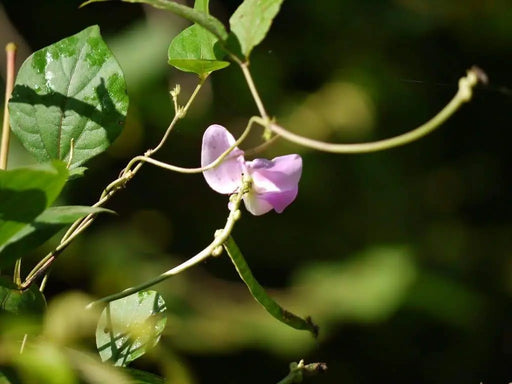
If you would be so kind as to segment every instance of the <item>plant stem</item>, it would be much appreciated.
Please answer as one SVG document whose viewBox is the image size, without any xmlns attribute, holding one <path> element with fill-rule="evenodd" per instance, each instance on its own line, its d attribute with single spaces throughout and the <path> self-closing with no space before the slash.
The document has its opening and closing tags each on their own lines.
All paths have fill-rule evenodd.
<svg viewBox="0 0 512 384">
<path fill-rule="evenodd" d="M 58 247 L 43 258 L 39 262 L 28 274 L 21 286 L 24 289 L 28 288 L 37 278 L 43 275 L 56 259 L 74 239 L 93 223 L 97 214 L 90 214 L 74 222 L 62 238 Z M 92 207 L 98 207 L 103 206 L 114 194 L 125 186 L 135 175 L 144 163 L 140 161 L 133 170 L 125 169 L 118 178 L 108 185 L 103 191 L 98 201 Z M 172 120 L 159 144 L 152 149 L 148 150 L 144 156 L 148 157 L 158 151 L 163 146 L 172 130 L 178 121 L 184 117 L 198 93 L 204 83 L 204 79 L 201 79 L 184 107 L 177 109 Z M 128 164 L 134 163 L 132 159 Z"/>
<path fill-rule="evenodd" d="M 199 82 L 194 90 L 187 103 L 182 109 L 179 108 L 176 101 L 177 99 L 177 94 L 173 97 L 175 105 L 175 120 L 184 118 L 189 109 L 191 104 L 197 95 L 206 80 L 207 77 L 201 78 Z M 155 153 L 162 148 L 165 143 L 175 124 L 171 123 L 167 129 L 164 135 L 158 145 L 152 149 L 148 150 L 145 155 L 149 157 Z"/>
<path fill-rule="evenodd" d="M 249 134 L 254 123 L 258 123 L 262 126 L 267 126 L 264 120 L 257 116 L 252 116 L 248 123 L 248 124 L 238 139 L 229 148 L 213 161 L 209 164 L 203 167 L 189 168 L 181 167 L 169 164 L 152 158 L 146 155 L 138 156 L 132 159 L 128 164 L 124 172 L 128 174 L 130 173 L 130 169 L 135 163 L 146 162 L 164 169 L 185 174 L 192 174 L 201 173 L 217 166 L 237 147 L 246 139 Z"/>
<path fill-rule="evenodd" d="M 21 284 L 21 265 L 22 259 L 20 258 L 18 258 L 15 263 L 13 273 L 13 280 L 14 284 L 19 287 Z"/>
<path fill-rule="evenodd" d="M 459 87 L 457 93 L 447 105 L 437 114 L 427 122 L 412 130 L 404 134 L 387 139 L 372 142 L 348 144 L 339 144 L 331 143 L 310 139 L 291 132 L 280 126 L 274 123 L 269 123 L 267 128 L 274 133 L 291 142 L 310 148 L 331 153 L 350 154 L 374 152 L 392 148 L 407 144 L 419 139 L 430 133 L 439 127 L 461 107 L 465 103 L 471 100 L 473 92 L 473 88 L 480 82 L 484 82 L 483 72 L 479 69 L 475 67 L 467 70 L 467 75 L 459 80 Z M 241 65 L 242 70 L 246 78 L 250 90 L 262 117 L 267 119 L 261 100 L 256 90 L 250 73 L 247 66 Z"/>
<path fill-rule="evenodd" d="M 17 46 L 13 43 L 8 43 L 5 48 L 7 59 L 7 69 L 4 110 L 2 130 L 2 136 L 0 148 L 0 169 L 6 169 L 7 165 L 10 137 L 9 116 L 8 103 L 12 93 L 14 85 L 15 62 Z"/>
<path fill-rule="evenodd" d="M 244 151 L 246 157 L 249 157 L 259 153 L 265 150 L 277 141 L 280 137 L 279 135 L 275 135 L 269 139 L 261 144 L 257 146 Z"/>
<path fill-rule="evenodd" d="M 249 62 L 239 62 L 239 65 L 243 73 L 247 83 L 250 91 L 257 106 L 258 110 L 260 114 L 263 119 L 268 121 L 269 119 L 268 115 L 266 111 L 263 103 L 260 97 L 249 70 Z"/>
<path fill-rule="evenodd" d="M 276 384 L 286 384 L 301 383 L 304 375 L 310 376 L 325 372 L 327 369 L 327 365 L 324 363 L 315 363 L 305 364 L 303 360 L 298 363 L 294 363 L 296 362 L 290 364 L 290 371 L 288 375 Z"/>
<path fill-rule="evenodd" d="M 231 202 L 230 212 L 223 229 L 216 231 L 214 240 L 209 245 L 196 255 L 179 265 L 163 273 L 158 276 L 139 285 L 127 289 L 121 292 L 107 296 L 91 303 L 86 307 L 90 308 L 98 304 L 109 302 L 126 297 L 154 285 L 180 273 L 201 262 L 213 255 L 218 256 L 218 250 L 230 236 L 236 222 L 240 217 L 241 213 L 239 209 L 243 196 L 247 191 L 249 187 L 245 183 L 233 197 L 232 195 Z"/>
</svg>

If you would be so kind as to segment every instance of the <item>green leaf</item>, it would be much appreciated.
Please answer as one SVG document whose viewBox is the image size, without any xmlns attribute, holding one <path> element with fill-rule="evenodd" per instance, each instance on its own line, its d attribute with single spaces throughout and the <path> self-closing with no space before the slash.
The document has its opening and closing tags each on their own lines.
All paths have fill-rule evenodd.
<svg viewBox="0 0 512 384">
<path fill-rule="evenodd" d="M 70 170 L 69 176 L 69 180 L 73 180 L 84 176 L 88 168 L 83 166 L 81 167 L 77 167 Z"/>
<path fill-rule="evenodd" d="M 234 44 L 239 44 L 238 48 L 247 59 L 253 48 L 259 44 L 264 38 L 268 32 L 273 20 L 279 11 L 283 0 L 245 0 L 232 15 L 230 19 L 230 26 L 231 30 L 230 43 L 232 49 L 235 50 Z"/>
<path fill-rule="evenodd" d="M 129 382 L 132 384 L 164 384 L 165 380 L 158 376 L 151 373 L 135 369 L 129 368 L 124 368 L 123 371 L 130 376 L 132 380 Z"/>
<path fill-rule="evenodd" d="M 56 345 L 46 342 L 37 340 L 36 342 L 29 343 L 24 349 L 22 354 L 14 358 L 14 365 L 19 373 L 22 383 L 68 384 L 78 384 L 79 380 L 77 376 L 78 372 L 72 366 L 72 360 L 68 357 L 72 352 Z M 37 338 L 33 337 L 31 341 Z"/>
<path fill-rule="evenodd" d="M 218 47 L 218 38 L 210 32 L 198 24 L 194 24 L 177 35 L 172 41 L 168 51 L 169 63 L 178 69 L 183 71 L 196 73 L 201 77 L 205 77 L 213 71 L 222 69 L 228 66 L 229 62 L 220 60 L 225 56 L 225 52 Z M 195 5 L 195 10 L 208 14 L 208 6 L 209 0 L 196 0 Z"/>
<path fill-rule="evenodd" d="M 223 24 L 216 18 L 203 12 L 170 0 L 123 0 L 121 1 L 132 3 L 143 3 L 148 4 L 156 8 L 162 9 L 170 11 L 183 18 L 200 25 L 212 33 L 221 41 L 226 41 L 228 37 L 228 34 Z M 91 3 L 108 1 L 110 0 L 90 0 L 83 3 L 81 6 L 87 5 Z"/>
<path fill-rule="evenodd" d="M 43 212 L 46 208 L 52 204 L 62 189 L 67 179 L 68 172 L 64 164 L 56 161 L 50 164 L 17 169 L 6 171 L 0 169 L 0 246 L 4 244 L 16 234 Z"/>
<path fill-rule="evenodd" d="M 96 331 L 96 343 L 98 351 L 103 361 L 108 361 L 117 366 L 124 366 L 141 356 L 149 349 L 156 345 L 166 324 L 166 306 L 162 297 L 155 291 L 142 291 L 124 298 L 110 302 L 101 314 Z"/>
<path fill-rule="evenodd" d="M 100 35 L 99 26 L 92 26 L 73 36 L 69 37 L 36 52 L 25 61 L 20 69 L 9 105 L 12 129 L 29 152 L 42 162 L 52 159 L 58 159 L 68 162 L 72 152 L 71 168 L 76 167 L 107 149 L 121 132 L 127 112 L 128 102 L 125 82 L 121 68 Z"/>
<path fill-rule="evenodd" d="M 12 383 L 4 373 L 0 371 L 0 384 L 10 384 Z"/>
<path fill-rule="evenodd" d="M 223 245 L 226 250 L 238 273 L 248 288 L 254 299 L 260 303 L 267 311 L 271 315 L 278 320 L 291 327 L 300 330 L 306 330 L 310 332 L 316 337 L 318 334 L 318 328 L 309 317 L 304 319 L 284 309 L 271 298 L 260 284 L 255 279 L 240 250 L 232 237 L 229 237 Z"/>
<path fill-rule="evenodd" d="M 403 303 L 417 277 L 417 268 L 413 261 L 414 257 L 410 249 L 400 245 L 388 245 L 368 248 L 348 258 L 307 265 L 300 269 L 292 279 L 292 285 L 308 293 L 307 297 L 301 299 L 302 304 L 325 322 L 338 323 L 345 321 L 352 321 L 366 323 L 383 321 L 393 315 Z"/>
<path fill-rule="evenodd" d="M 9 314 L 18 316 L 25 315 L 39 315 L 43 313 L 46 307 L 46 302 L 43 295 L 34 284 L 29 288 L 25 290 L 19 290 L 11 280 L 5 277 L 0 277 L 0 313 L 4 312 Z"/>
<path fill-rule="evenodd" d="M 64 224 L 64 225 L 73 223 L 76 220 L 89 214 L 96 213 L 115 213 L 114 211 L 104 208 L 99 207 L 83 206 L 60 206 L 49 208 L 42 213 L 38 218 L 34 221 L 38 223 L 55 224 Z"/>
<path fill-rule="evenodd" d="M 107 212 L 112 213 L 114 212 L 104 208 L 83 206 L 62 206 L 58 207 L 52 207 L 47 209 L 42 213 L 32 222 L 26 225 L 4 244 L 0 246 L 0 266 L 8 265 L 42 244 L 66 226 L 83 217 L 91 213 L 96 213 Z"/>
</svg>

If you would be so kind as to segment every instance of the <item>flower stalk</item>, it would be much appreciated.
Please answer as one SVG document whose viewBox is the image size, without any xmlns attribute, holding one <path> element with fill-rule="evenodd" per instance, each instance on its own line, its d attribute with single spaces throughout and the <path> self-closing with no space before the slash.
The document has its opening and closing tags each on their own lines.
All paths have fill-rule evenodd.
<svg viewBox="0 0 512 384">
<path fill-rule="evenodd" d="M 29 272 L 21 286 L 22 289 L 27 289 L 38 277 L 43 276 L 57 258 L 67 247 L 73 240 L 93 223 L 98 214 L 92 213 L 81 219 L 74 222 L 62 238 L 58 246 L 51 252 L 41 259 L 37 265 Z M 175 114 L 164 135 L 157 146 L 147 151 L 143 157 L 147 159 L 161 149 L 165 143 L 172 130 L 180 119 L 184 118 L 204 83 L 205 79 L 201 79 L 186 103 L 185 106 L 179 106 L 177 102 L 177 98 L 179 91 L 172 93 L 173 101 L 175 105 Z M 108 185 L 103 191 L 99 199 L 92 207 L 98 207 L 102 206 L 131 180 L 144 164 L 144 162 L 138 160 L 136 166 L 132 169 L 127 166 L 121 173 L 119 177 Z M 134 164 L 133 159 L 127 165 Z"/>
<path fill-rule="evenodd" d="M 177 266 L 163 273 L 156 277 L 136 286 L 127 289 L 121 292 L 107 296 L 91 303 L 87 307 L 88 309 L 102 303 L 106 303 L 123 298 L 150 287 L 180 273 L 202 262 L 211 256 L 219 256 L 222 250 L 222 246 L 228 239 L 236 223 L 241 218 L 241 213 L 239 209 L 243 197 L 248 191 L 250 187 L 248 183 L 244 183 L 237 193 L 231 196 L 230 203 L 231 201 L 230 211 L 225 226 L 221 229 L 215 232 L 214 240 L 206 247 L 201 251 L 191 258 Z"/>
</svg>

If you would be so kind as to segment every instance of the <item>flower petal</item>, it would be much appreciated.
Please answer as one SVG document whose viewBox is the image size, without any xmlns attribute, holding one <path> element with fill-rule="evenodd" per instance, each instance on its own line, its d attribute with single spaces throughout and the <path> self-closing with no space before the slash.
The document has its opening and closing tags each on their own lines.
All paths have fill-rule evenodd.
<svg viewBox="0 0 512 384">
<path fill-rule="evenodd" d="M 211 188 L 217 192 L 224 194 L 234 193 L 242 184 L 242 176 L 244 159 L 242 150 L 235 148 L 217 167 L 203 172 L 204 177 Z M 208 165 L 214 161 L 235 143 L 235 139 L 224 127 L 215 124 L 208 127 L 203 136 L 201 158 L 201 166 L 203 167 Z"/>
<path fill-rule="evenodd" d="M 292 203 L 295 199 L 298 193 L 298 187 L 294 188 L 294 189 L 281 192 L 272 192 L 266 193 L 261 196 L 264 200 L 272 206 L 277 213 L 282 213 L 286 207 Z"/>
<path fill-rule="evenodd" d="M 244 195 L 243 199 L 246 209 L 252 214 L 256 216 L 262 215 L 272 210 L 273 206 L 259 195 L 252 191 Z"/>
<path fill-rule="evenodd" d="M 298 191 L 298 185 L 302 171 L 302 158 L 298 155 L 294 154 L 285 156 L 278 157 L 272 160 L 258 159 L 246 163 L 247 169 L 253 181 L 252 190 L 250 194 L 244 199 L 247 209 L 252 213 L 256 215 L 262 214 L 267 212 L 273 208 L 276 212 L 281 213 L 287 206 L 293 202 L 297 195 Z"/>
<path fill-rule="evenodd" d="M 272 192 L 278 192 L 296 189 L 302 173 L 302 160 L 300 156 L 296 154 L 277 157 L 272 160 L 260 159 L 256 159 L 246 163 L 247 169 L 253 181 L 253 187 L 255 191 L 259 193 Z"/>
</svg>

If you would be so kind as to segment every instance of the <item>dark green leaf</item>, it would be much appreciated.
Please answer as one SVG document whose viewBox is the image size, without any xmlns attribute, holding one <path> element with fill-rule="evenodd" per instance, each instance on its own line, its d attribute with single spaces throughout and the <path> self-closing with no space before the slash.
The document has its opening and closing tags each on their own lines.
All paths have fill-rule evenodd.
<svg viewBox="0 0 512 384">
<path fill-rule="evenodd" d="M 121 299 L 110 302 L 101 314 L 96 331 L 96 343 L 98 351 L 103 361 L 108 361 L 117 366 L 124 366 L 141 356 L 158 342 L 166 323 L 166 307 L 163 298 L 155 291 L 142 291 Z"/>
<path fill-rule="evenodd" d="M 12 383 L 6 375 L 2 372 L 0 372 L 0 384 L 10 384 Z"/>
<path fill-rule="evenodd" d="M 84 176 L 88 168 L 86 167 L 80 166 L 82 167 L 77 167 L 70 170 L 69 176 L 69 180 L 71 180 L 79 178 Z"/>
<path fill-rule="evenodd" d="M 148 372 L 143 371 L 130 368 L 124 368 L 123 371 L 131 377 L 130 384 L 164 384 L 165 380 L 158 376 Z"/>
<path fill-rule="evenodd" d="M 83 206 L 60 206 L 48 208 L 34 221 L 39 223 L 56 224 L 70 224 L 76 220 L 89 214 L 94 213 L 114 213 L 114 211 L 104 208 L 99 207 Z"/>
<path fill-rule="evenodd" d="M 6 171 L 0 169 L 0 246 L 5 244 L 12 237 L 20 231 L 28 224 L 32 222 L 38 216 L 49 206 L 50 206 L 59 194 L 67 180 L 68 172 L 64 164 L 60 162 L 55 162 L 50 165 L 43 165 Z"/>
<path fill-rule="evenodd" d="M 46 307 L 46 302 L 43 295 L 34 284 L 26 290 L 19 290 L 11 280 L 5 277 L 0 277 L 0 311 L 12 315 L 39 315 L 43 313 Z"/>
<path fill-rule="evenodd" d="M 170 0 L 123 0 L 124 2 L 135 3 L 145 3 L 153 6 L 153 7 L 170 11 L 190 21 L 200 25 L 212 33 L 223 42 L 227 40 L 228 34 L 223 24 L 219 20 L 212 16 L 205 13 Z M 107 1 L 110 0 L 90 0 L 83 3 L 81 7 L 91 3 Z"/>
<path fill-rule="evenodd" d="M 231 35 L 230 38 L 230 46 L 235 41 L 239 44 L 239 48 L 245 57 L 248 58 L 253 48 L 259 44 L 264 38 L 268 32 L 273 20 L 279 11 L 283 0 L 245 0 L 238 8 L 230 18 Z"/>
<path fill-rule="evenodd" d="M 76 167 L 96 155 L 102 152 L 112 143 L 122 130 L 128 106 L 125 82 L 122 71 L 114 57 L 102 38 L 98 26 L 92 26 L 73 36 L 69 37 L 36 52 L 25 61 L 19 71 L 11 100 L 9 104 L 12 129 L 29 152 L 42 162 L 54 159 L 68 161 L 72 152 L 71 168 Z"/>
<path fill-rule="evenodd" d="M 183 71 L 196 73 L 201 77 L 207 76 L 210 72 L 227 67 L 230 62 L 220 60 L 225 56 L 225 52 L 218 47 L 218 38 L 210 32 L 198 24 L 194 24 L 183 31 L 174 38 L 171 43 L 168 51 L 169 63 L 175 67 Z M 208 6 L 209 0 L 196 0 L 195 5 L 195 10 L 208 14 Z"/>
<path fill-rule="evenodd" d="M 260 284 L 255 279 L 240 250 L 232 237 L 229 237 L 223 245 L 226 250 L 238 273 L 248 288 L 254 299 L 260 303 L 273 317 L 291 327 L 296 329 L 309 331 L 316 337 L 318 333 L 318 327 L 308 318 L 304 319 L 284 309 L 271 298 Z"/>
<path fill-rule="evenodd" d="M 83 206 L 62 206 L 60 207 L 52 207 L 47 209 L 42 213 L 32 222 L 26 225 L 4 244 L 0 246 L 0 266 L 8 265 L 13 262 L 18 258 L 42 244 L 66 226 L 78 219 L 92 213 L 108 212 L 113 213 L 112 211 L 102 208 Z"/>
</svg>

